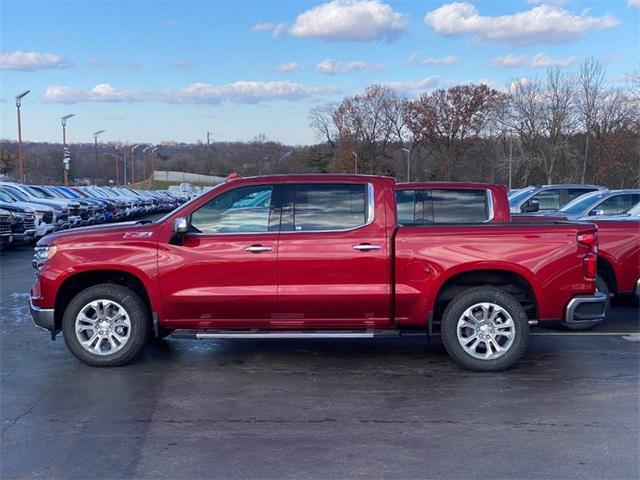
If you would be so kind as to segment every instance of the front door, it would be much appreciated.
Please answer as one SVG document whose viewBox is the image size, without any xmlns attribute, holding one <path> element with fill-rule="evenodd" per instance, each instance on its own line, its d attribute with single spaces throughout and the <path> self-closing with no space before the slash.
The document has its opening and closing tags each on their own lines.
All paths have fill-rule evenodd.
<svg viewBox="0 0 640 480">
<path fill-rule="evenodd" d="M 373 185 L 361 183 L 347 184 L 302 183 L 286 185 L 282 201 L 282 225 L 279 243 L 279 256 L 278 319 L 273 322 L 292 328 L 354 328 L 390 326 L 391 300 L 389 262 L 390 255 L 385 228 L 384 210 L 379 208 L 375 213 Z M 382 218 L 373 218 L 376 213 Z"/>
<path fill-rule="evenodd" d="M 275 201 L 277 185 L 251 185 L 230 190 L 212 199 L 190 215 L 190 230 L 180 245 L 168 244 L 159 249 L 160 283 L 165 310 L 166 321 L 175 327 L 188 322 L 188 328 L 213 328 L 217 327 L 238 328 L 268 326 L 276 308 L 278 239 L 280 213 Z"/>
</svg>

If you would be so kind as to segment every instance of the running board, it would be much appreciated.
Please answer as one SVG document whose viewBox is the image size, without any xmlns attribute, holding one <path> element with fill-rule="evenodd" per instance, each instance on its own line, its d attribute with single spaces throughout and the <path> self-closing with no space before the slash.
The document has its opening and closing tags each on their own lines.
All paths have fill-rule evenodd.
<svg viewBox="0 0 640 480">
<path fill-rule="evenodd" d="M 395 338 L 400 336 L 401 332 L 397 330 L 341 330 L 324 331 L 320 330 L 300 331 L 234 330 L 176 330 L 171 334 L 171 338 L 178 339 L 283 339 L 348 339 Z"/>
</svg>

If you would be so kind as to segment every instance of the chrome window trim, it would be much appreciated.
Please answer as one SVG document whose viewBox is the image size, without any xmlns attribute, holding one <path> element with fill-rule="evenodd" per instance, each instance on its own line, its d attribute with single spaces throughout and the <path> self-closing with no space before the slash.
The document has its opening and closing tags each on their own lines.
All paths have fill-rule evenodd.
<svg viewBox="0 0 640 480">
<path fill-rule="evenodd" d="M 429 190 L 469 190 L 473 191 L 484 190 L 485 194 L 485 202 L 487 215 L 487 219 L 480 222 L 475 222 L 478 224 L 490 223 L 494 220 L 495 216 L 492 193 L 490 189 L 468 189 L 452 188 L 450 189 L 436 188 L 435 188 Z M 436 226 L 458 225 L 462 222 L 445 222 L 439 223 L 435 221 L 431 223 L 402 225 L 404 227 L 413 227 Z M 398 191 L 411 191 L 426 190 L 417 188 L 415 189 L 403 189 Z M 396 221 L 397 225 L 401 225 L 397 219 Z M 471 223 L 464 222 L 465 226 Z"/>
<path fill-rule="evenodd" d="M 494 210 L 493 195 L 491 190 L 486 188 L 485 193 L 486 193 L 487 211 L 488 219 L 480 223 L 488 223 L 493 221 L 495 214 Z"/>
<path fill-rule="evenodd" d="M 341 233 L 353 231 L 371 225 L 375 219 L 375 202 L 374 187 L 372 183 L 367 183 L 367 196 L 366 200 L 367 214 L 367 219 L 365 223 L 357 226 L 345 229 L 329 230 L 281 230 L 282 223 L 280 223 L 280 229 L 272 231 L 247 232 L 213 233 L 199 232 L 189 232 L 188 235 L 213 237 L 213 236 L 248 235 L 264 235 L 283 234 L 320 233 Z M 316 182 L 308 183 L 300 182 L 295 184 L 312 185 L 326 185 L 339 184 L 352 185 L 355 183 L 324 183 Z M 286 182 L 281 185 L 287 185 Z"/>
</svg>

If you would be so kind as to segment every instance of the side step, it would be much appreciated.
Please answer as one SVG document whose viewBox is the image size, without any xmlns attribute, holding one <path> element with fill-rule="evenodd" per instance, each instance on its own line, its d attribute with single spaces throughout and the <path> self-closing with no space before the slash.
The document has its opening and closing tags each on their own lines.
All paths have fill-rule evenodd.
<svg viewBox="0 0 640 480">
<path fill-rule="evenodd" d="M 306 331 L 265 330 L 176 330 L 171 334 L 171 338 L 178 339 L 188 339 L 192 340 L 197 339 L 327 339 L 331 338 L 336 339 L 363 338 L 396 338 L 400 336 L 401 332 L 397 330 L 313 330 Z"/>
</svg>

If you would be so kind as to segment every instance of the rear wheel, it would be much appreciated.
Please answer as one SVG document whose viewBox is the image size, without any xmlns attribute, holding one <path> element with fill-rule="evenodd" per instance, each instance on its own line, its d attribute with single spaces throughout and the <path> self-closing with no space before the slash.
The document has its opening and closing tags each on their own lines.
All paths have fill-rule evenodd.
<svg viewBox="0 0 640 480">
<path fill-rule="evenodd" d="M 131 361 L 147 343 L 150 331 L 149 312 L 139 296 L 125 286 L 110 284 L 102 284 L 85 289 L 73 298 L 65 311 L 62 324 L 65 342 L 70 351 L 80 360 L 88 365 L 111 367 L 123 365 Z"/>
<path fill-rule="evenodd" d="M 443 315 L 441 329 L 444 346 L 453 360 L 464 368 L 475 371 L 501 371 L 509 368 L 518 361 L 526 349 L 529 336 L 529 325 L 526 313 L 518 301 L 511 295 L 495 287 L 475 287 L 460 293 L 449 303 Z"/>
</svg>

